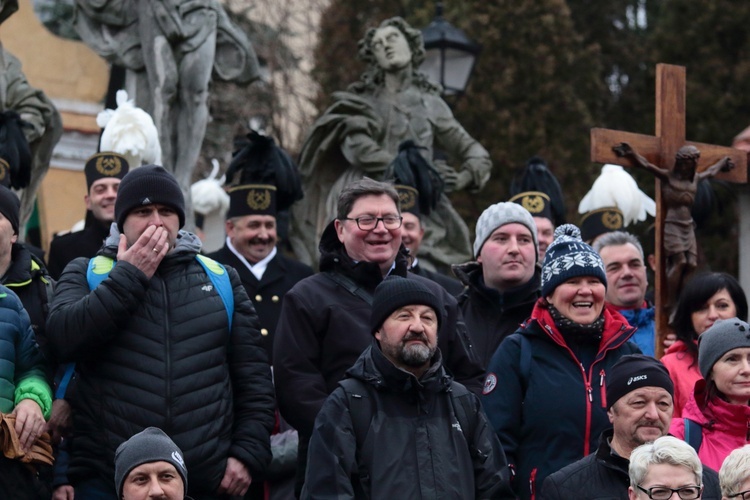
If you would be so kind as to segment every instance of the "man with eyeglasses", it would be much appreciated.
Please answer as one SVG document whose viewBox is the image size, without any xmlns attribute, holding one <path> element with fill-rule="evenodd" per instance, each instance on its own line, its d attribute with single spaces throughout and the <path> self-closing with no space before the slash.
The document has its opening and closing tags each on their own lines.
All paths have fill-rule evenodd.
<svg viewBox="0 0 750 500">
<path fill-rule="evenodd" d="M 613 428 L 601 434 L 597 451 L 545 478 L 540 500 L 582 500 L 646 498 L 646 496 L 628 496 L 629 478 L 628 469 L 631 464 L 634 449 L 645 444 L 655 442 L 667 434 L 672 417 L 674 385 L 666 369 L 661 362 L 649 356 L 639 354 L 622 357 L 608 373 L 603 373 L 601 377 L 606 386 L 606 401 L 609 406 L 608 415 Z M 697 484 L 705 484 L 703 500 L 720 500 L 721 496 L 717 472 L 702 466 L 702 480 Z M 683 500 L 698 498 L 683 496 Z M 651 497 L 657 499 L 676 497 Z"/>
<path fill-rule="evenodd" d="M 297 492 L 301 490 L 308 441 L 312 433 L 315 419 L 325 400 L 372 340 L 368 323 L 374 289 L 387 275 L 396 275 L 421 281 L 436 296 L 445 319 L 440 325 L 438 346 L 443 354 L 445 366 L 457 381 L 477 393 L 481 390 L 483 372 L 471 349 L 462 317 L 456 301 L 445 289 L 435 282 L 408 272 L 408 257 L 402 242 L 399 195 L 391 184 L 364 178 L 345 186 L 338 199 L 337 218 L 326 227 L 320 241 L 320 272 L 297 283 L 284 297 L 273 349 L 273 362 L 278 403 L 282 416 L 300 432 L 300 442 Z"/>
<path fill-rule="evenodd" d="M 698 500 L 710 498 L 704 495 L 704 487 L 701 481 L 704 469 L 694 449 L 683 441 L 671 436 L 665 436 L 637 448 L 632 452 L 629 467 L 630 486 L 628 490 L 629 500 L 643 500 L 647 498 L 653 500 L 670 500 L 676 498 L 684 500 Z"/>
</svg>

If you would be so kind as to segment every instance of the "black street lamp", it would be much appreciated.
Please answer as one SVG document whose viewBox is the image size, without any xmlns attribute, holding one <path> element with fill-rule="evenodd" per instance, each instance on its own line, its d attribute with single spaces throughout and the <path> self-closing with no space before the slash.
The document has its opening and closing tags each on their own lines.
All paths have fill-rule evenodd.
<svg viewBox="0 0 750 500">
<path fill-rule="evenodd" d="M 452 25 L 442 17 L 443 11 L 442 2 L 437 1 L 435 19 L 422 32 L 426 54 L 425 60 L 420 67 L 421 71 L 425 73 L 431 81 L 441 84 L 443 88 L 443 96 L 460 95 L 464 93 L 470 76 L 481 48 L 477 43 L 473 41 L 461 30 Z"/>
</svg>

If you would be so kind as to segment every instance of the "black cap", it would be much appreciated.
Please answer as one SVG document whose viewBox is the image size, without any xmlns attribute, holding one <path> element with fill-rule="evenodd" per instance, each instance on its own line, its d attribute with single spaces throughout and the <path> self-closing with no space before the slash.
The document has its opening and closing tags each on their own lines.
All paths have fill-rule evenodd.
<svg viewBox="0 0 750 500">
<path fill-rule="evenodd" d="M 640 354 L 624 355 L 618 360 L 606 376 L 607 386 L 606 390 L 607 406 L 608 410 L 618 399 L 639 388 L 646 387 L 660 387 L 666 390 L 672 397 L 674 393 L 674 385 L 666 368 L 661 362 L 652 357 Z"/>
<path fill-rule="evenodd" d="M 509 199 L 508 201 L 519 204 L 524 208 L 531 213 L 532 216 L 546 218 L 554 223 L 554 219 L 551 204 L 550 197 L 545 193 L 538 191 L 527 191 L 516 195 Z"/>
<path fill-rule="evenodd" d="M 435 311 L 439 324 L 441 320 L 441 303 L 437 296 L 425 285 L 417 279 L 409 279 L 398 276 L 387 276 L 376 288 L 374 293 L 371 314 L 371 333 L 375 333 L 392 313 L 402 307 L 409 305 L 425 305 L 430 307 Z"/>
<path fill-rule="evenodd" d="M 177 212 L 179 219 L 179 227 L 183 228 L 185 221 L 185 206 L 183 193 L 174 176 L 161 166 L 155 165 L 144 165 L 128 173 L 123 179 L 118 189 L 118 194 L 115 204 L 115 217 L 119 231 L 123 232 L 123 224 L 129 212 L 140 206 L 155 204 L 162 204 L 172 207 Z"/>
<path fill-rule="evenodd" d="M 582 238 L 585 242 L 590 242 L 600 235 L 609 232 L 621 230 L 624 226 L 624 217 L 622 211 L 616 207 L 606 207 L 593 210 L 588 212 L 582 216 L 580 226 Z"/>
<path fill-rule="evenodd" d="M 276 216 L 277 212 L 277 190 L 276 186 L 269 184 L 248 184 L 234 187 L 229 190 L 230 206 L 226 216 L 227 219 L 248 215 L 267 215 Z"/>
<path fill-rule="evenodd" d="M 0 185 L 0 213 L 10 222 L 15 234 L 19 234 L 20 201 L 16 194 L 4 185 Z"/>
<path fill-rule="evenodd" d="M 420 216 L 419 193 L 416 188 L 405 185 L 398 184 L 394 186 L 399 196 L 399 203 L 401 212 L 408 212 L 418 217 Z"/>
<path fill-rule="evenodd" d="M 106 178 L 114 178 L 123 179 L 129 170 L 129 165 L 125 157 L 119 154 L 112 152 L 101 152 L 93 155 L 87 160 L 84 169 L 87 185 L 87 190 L 90 190 L 92 184 L 98 180 Z"/>
</svg>

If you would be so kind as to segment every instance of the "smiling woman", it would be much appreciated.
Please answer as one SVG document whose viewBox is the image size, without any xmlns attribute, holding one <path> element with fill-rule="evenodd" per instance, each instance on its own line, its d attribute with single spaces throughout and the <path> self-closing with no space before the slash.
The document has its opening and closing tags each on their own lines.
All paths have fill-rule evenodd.
<svg viewBox="0 0 750 500">
<path fill-rule="evenodd" d="M 602 432 L 611 427 L 607 414 L 607 375 L 614 364 L 624 355 L 639 352 L 638 347 L 628 341 L 634 330 L 618 312 L 604 304 L 607 280 L 601 258 L 590 246 L 583 242 L 578 227 L 568 224 L 556 228 L 554 241 L 547 249 L 542 270 L 541 297 L 537 302 L 528 321 L 502 342 L 490 361 L 484 392 L 485 409 L 506 453 L 508 460 L 516 469 L 516 491 L 521 499 L 534 498 L 538 487 L 548 475 L 593 452 L 592 445 Z M 559 425 L 549 426 L 549 415 L 554 415 Z"/>
</svg>

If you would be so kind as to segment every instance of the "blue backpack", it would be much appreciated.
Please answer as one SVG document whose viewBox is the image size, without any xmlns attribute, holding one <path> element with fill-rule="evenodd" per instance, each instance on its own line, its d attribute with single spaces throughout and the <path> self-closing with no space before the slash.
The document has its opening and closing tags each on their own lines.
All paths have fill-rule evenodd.
<svg viewBox="0 0 750 500">
<path fill-rule="evenodd" d="M 196 259 L 204 269 L 224 304 L 228 317 L 229 330 L 231 334 L 234 305 L 234 295 L 228 272 L 224 266 L 216 261 L 205 256 L 197 254 Z M 114 258 L 100 255 L 90 259 L 87 270 L 87 279 L 90 290 L 94 290 L 103 281 L 108 277 L 116 262 Z M 64 399 L 67 388 L 75 369 L 75 363 L 67 363 L 65 372 L 55 393 L 55 399 Z"/>
</svg>

